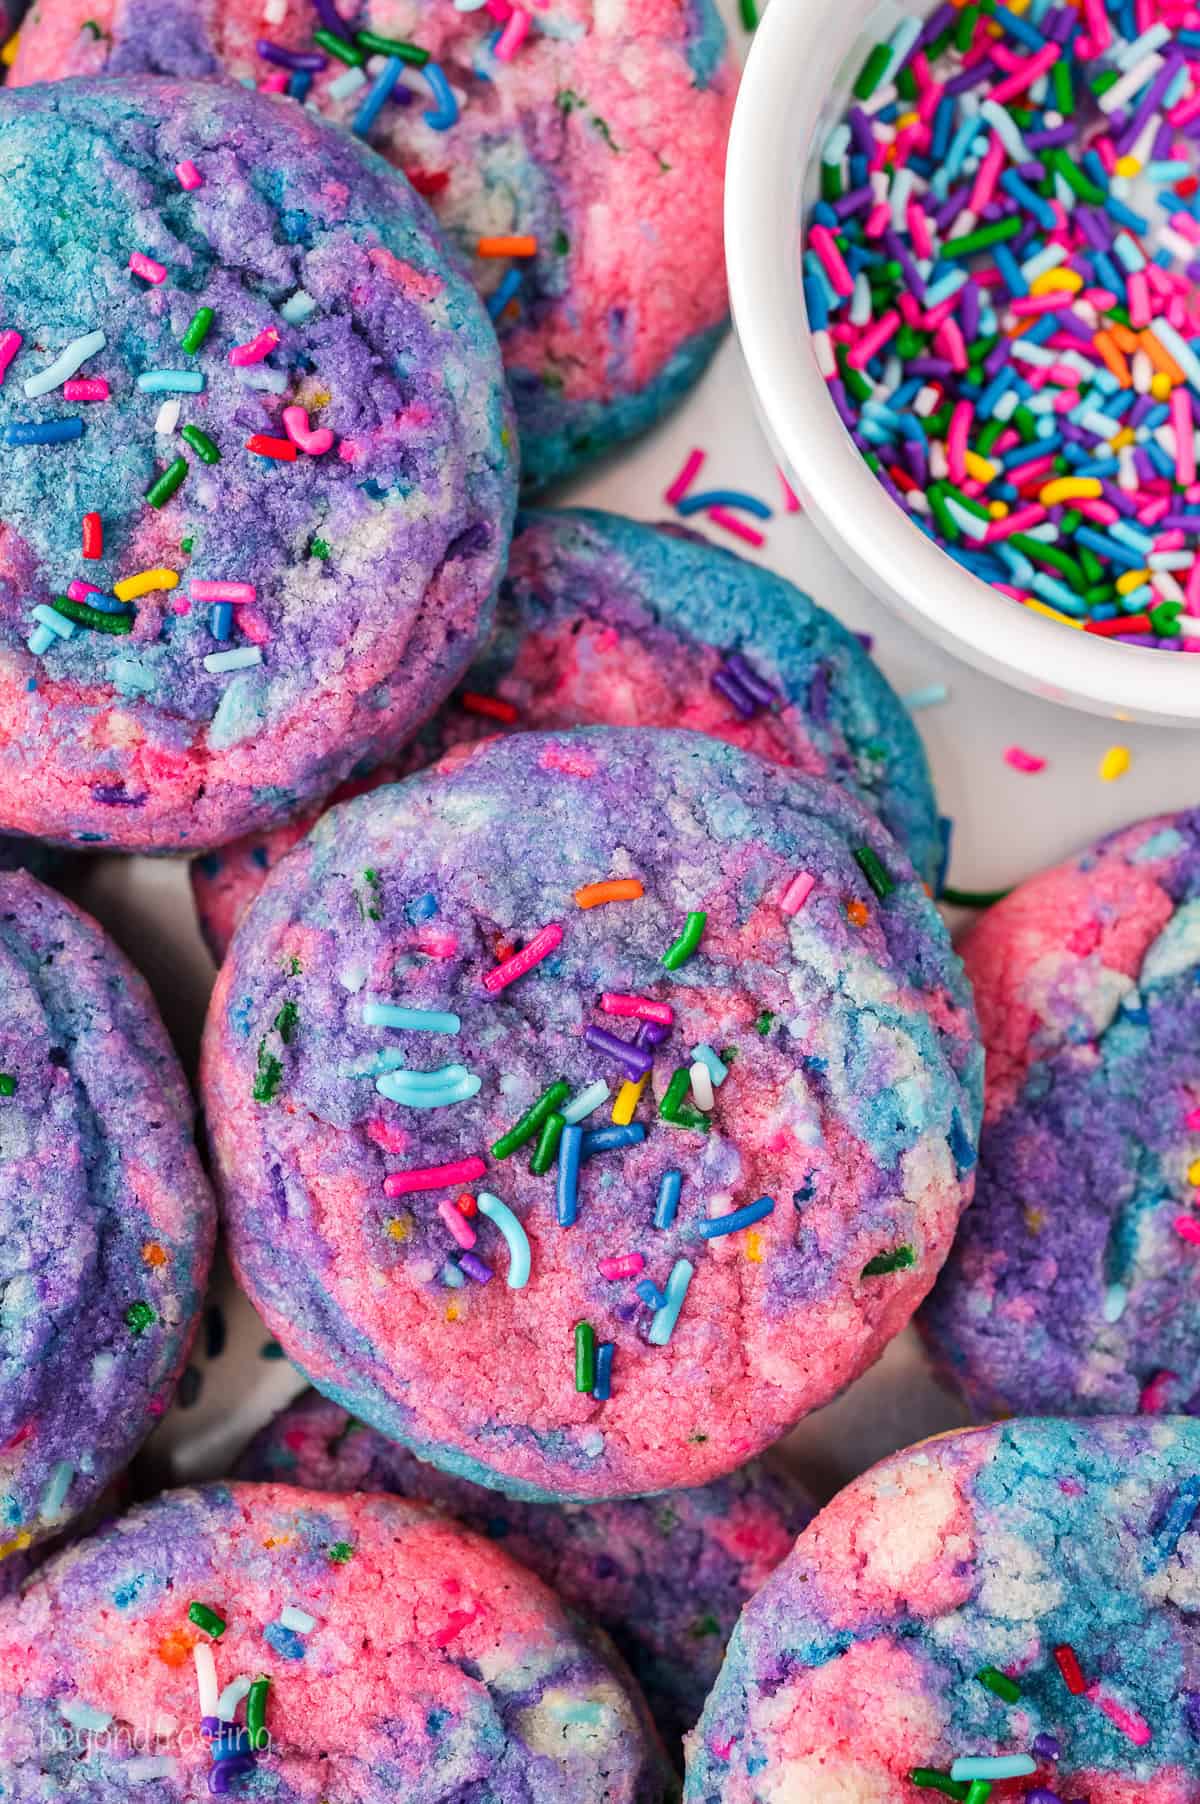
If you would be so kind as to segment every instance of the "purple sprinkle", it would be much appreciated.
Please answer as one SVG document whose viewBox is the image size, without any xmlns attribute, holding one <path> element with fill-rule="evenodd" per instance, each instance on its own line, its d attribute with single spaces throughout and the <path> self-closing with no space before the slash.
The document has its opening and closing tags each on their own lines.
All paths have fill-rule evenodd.
<svg viewBox="0 0 1200 1804">
<path fill-rule="evenodd" d="M 123 784 L 93 784 L 90 792 L 96 801 L 105 805 L 116 806 L 140 806 L 147 800 L 146 795 L 131 796 L 125 790 Z"/>
<path fill-rule="evenodd" d="M 872 203 L 873 195 L 872 190 L 868 185 L 851 190 L 833 203 L 833 209 L 839 219 L 845 219 L 862 210 Z"/>
<path fill-rule="evenodd" d="M 590 1024 L 584 1031 L 585 1042 L 597 1050 L 606 1052 L 623 1064 L 635 1080 L 649 1071 L 653 1063 L 652 1054 L 606 1029 Z"/>
<path fill-rule="evenodd" d="M 489 1282 L 493 1275 L 492 1269 L 472 1252 L 463 1252 L 459 1257 L 458 1262 L 460 1269 L 477 1282 L 483 1284 Z"/>
<path fill-rule="evenodd" d="M 1075 126 L 1069 122 L 1064 122 L 1061 126 L 1025 134 L 1024 143 L 1032 151 L 1065 145 L 1073 140 L 1075 135 Z M 1079 24 L 1075 16 L 1071 15 L 1074 25 Z"/>
<path fill-rule="evenodd" d="M 727 656 L 726 666 L 738 682 L 766 708 L 779 699 L 779 691 L 758 674 L 739 651 Z"/>
<path fill-rule="evenodd" d="M 947 95 L 956 96 L 993 79 L 997 73 L 996 66 L 990 56 L 979 63 L 957 75 L 945 84 L 944 91 Z"/>
<path fill-rule="evenodd" d="M 1064 1804 L 1064 1801 L 1059 1793 L 1045 1787 L 1036 1787 L 1025 1794 L 1026 1804 Z"/>
<path fill-rule="evenodd" d="M 208 1776 L 208 1787 L 211 1794 L 223 1795 L 229 1791 L 232 1778 L 245 1774 L 254 1768 L 255 1763 L 249 1755 L 240 1755 L 214 1765 L 210 1770 Z"/>
<path fill-rule="evenodd" d="M 256 44 L 256 52 L 263 60 L 280 67 L 299 72 L 315 73 L 325 69 L 328 59 L 319 52 L 301 52 L 288 49 L 269 40 L 260 38 Z"/>
<path fill-rule="evenodd" d="M 672 1029 L 666 1024 L 652 1021 L 644 1021 L 640 1024 L 636 1039 L 636 1044 L 645 1047 L 655 1047 L 664 1043 L 670 1037 Z"/>
<path fill-rule="evenodd" d="M 1125 517 L 1135 517 L 1138 511 L 1135 502 L 1121 489 L 1106 478 L 1101 479 L 1103 497 Z"/>
<path fill-rule="evenodd" d="M 710 684 L 728 700 L 742 718 L 747 719 L 753 718 L 760 710 L 754 699 L 730 671 L 724 667 L 719 667 L 710 678 Z"/>
<path fill-rule="evenodd" d="M 1200 1740 L 1200 1692 L 1191 1691 L 1184 1694 L 1184 1710 L 1185 1720 L 1189 1731 L 1194 1739 Z"/>
<path fill-rule="evenodd" d="M 875 153 L 877 147 L 874 131 L 870 120 L 860 107 L 854 106 L 846 116 L 857 151 L 869 160 Z"/>
<path fill-rule="evenodd" d="M 1056 1736 L 1042 1731 L 1034 1739 L 1032 1746 L 1032 1751 L 1039 1759 L 1058 1760 L 1061 1750 L 1061 1744 Z"/>
<path fill-rule="evenodd" d="M 314 7 L 320 18 L 322 25 L 328 30 L 345 39 L 349 39 L 351 35 L 350 28 L 340 15 L 332 0 L 313 0 Z"/>
</svg>

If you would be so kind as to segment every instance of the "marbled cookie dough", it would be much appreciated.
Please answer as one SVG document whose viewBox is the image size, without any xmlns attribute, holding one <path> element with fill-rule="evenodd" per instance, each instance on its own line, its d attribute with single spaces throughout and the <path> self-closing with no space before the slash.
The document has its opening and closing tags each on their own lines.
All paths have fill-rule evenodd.
<svg viewBox="0 0 1200 1804">
<path fill-rule="evenodd" d="M 444 1510 L 538 1574 L 558 1595 L 608 1632 L 642 1687 L 655 1720 L 673 1748 L 696 1721 L 721 1662 L 723 1650 L 742 1606 L 786 1554 L 814 1511 L 801 1484 L 781 1467 L 755 1461 L 702 1489 L 594 1505 L 531 1504 L 513 1500 L 441 1471 L 347 1415 L 338 1405 L 314 1392 L 283 1411 L 256 1437 L 238 1464 L 239 1477 L 291 1483 L 309 1490 L 391 1492 Z"/>
<path fill-rule="evenodd" d="M 981 1415 L 1033 1409 L 1066 1415 L 1200 1408 L 1200 813 L 1191 811 L 1124 829 L 1022 885 L 983 916 L 962 943 L 987 1049 L 987 1092 L 977 1191 L 923 1323 L 943 1371 Z"/>
<path fill-rule="evenodd" d="M 529 1498 L 594 1499 L 704 1483 L 741 1465 L 864 1369 L 908 1319 L 942 1261 L 972 1186 L 981 1074 L 970 997 L 939 917 L 902 853 L 852 797 L 698 733 L 598 728 L 488 740 L 446 767 L 334 808 L 275 871 L 236 933 L 212 1000 L 202 1064 L 207 1113 L 237 1275 L 289 1355 L 318 1387 L 363 1420 L 449 1470 Z"/>
<path fill-rule="evenodd" d="M 202 1300 L 214 1237 L 215 1209 L 193 1145 L 193 1105 L 147 987 L 93 920 L 24 873 L 0 874 L 0 1371 L 0 1568 L 97 1501 L 169 1405 Z"/>
<path fill-rule="evenodd" d="M 908 1804 L 937 1797 L 1049 1804 L 1195 1804 L 1200 1796 L 1200 1534 L 1200 1424 L 1178 1417 L 1156 1421 L 1027 1420 L 952 1434 L 892 1456 L 852 1483 L 822 1511 L 743 1613 L 698 1727 L 688 1739 L 687 1804 Z"/>
<path fill-rule="evenodd" d="M 790 769 L 835 778 L 875 809 L 926 879 L 934 879 L 940 849 L 936 805 L 922 743 L 898 697 L 852 633 L 786 580 L 693 535 L 655 528 L 595 510 L 529 511 L 520 515 L 490 643 L 463 680 L 463 686 L 409 745 L 401 759 L 346 785 L 346 795 L 393 780 L 435 761 L 457 744 L 498 732 L 596 724 L 685 727 L 710 733 Z M 237 921 L 271 869 L 320 816 L 314 807 L 265 834 L 254 834 L 194 861 L 191 878 L 203 932 L 219 964 Z M 751 694 L 737 670 L 767 687 Z"/>
<path fill-rule="evenodd" d="M 278 1485 L 213 1485 L 168 1493 L 51 1561 L 17 1600 L 0 1605 L 0 1773 L 6 1797 L 85 1804 L 127 1804 L 144 1793 L 168 1804 L 197 1804 L 214 1792 L 294 1804 L 462 1804 L 581 1804 L 663 1804 L 675 1790 L 642 1703 L 600 1638 L 577 1622 L 545 1586 L 494 1546 L 435 1513 L 391 1497 L 319 1495 Z"/>
<path fill-rule="evenodd" d="M 264 19 L 263 0 L 39 0 L 24 28 L 12 79 L 20 84 L 72 75 L 152 73 L 285 85 L 311 108 L 355 131 L 409 176 L 462 254 L 495 317 L 520 424 L 524 480 L 538 488 L 652 424 L 701 374 L 723 330 L 727 308 L 722 229 L 723 170 L 737 75 L 713 0 L 547 0 L 547 4 L 457 8 L 447 0 L 288 0 Z M 362 59 L 399 39 L 403 61 Z"/>
<path fill-rule="evenodd" d="M 515 447 L 497 347 L 483 310 L 418 201 L 372 153 L 288 102 L 231 87 L 144 79 L 65 83 L 0 95 L 0 239 L 4 240 L 0 346 L 0 826 L 55 840 L 149 850 L 206 847 L 277 820 L 402 744 L 458 680 L 488 627 L 515 499 Z"/>
</svg>

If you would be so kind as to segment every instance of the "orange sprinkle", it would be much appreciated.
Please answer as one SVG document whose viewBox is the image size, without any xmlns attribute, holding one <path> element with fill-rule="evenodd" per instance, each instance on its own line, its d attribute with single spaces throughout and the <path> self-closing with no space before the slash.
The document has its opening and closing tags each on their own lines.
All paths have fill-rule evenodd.
<svg viewBox="0 0 1200 1804">
<path fill-rule="evenodd" d="M 494 235 L 480 237 L 477 242 L 477 254 L 483 258 L 522 257 L 534 257 L 538 250 L 538 238 L 532 235 Z"/>
<path fill-rule="evenodd" d="M 1138 333 L 1120 323 L 1115 323 L 1107 329 L 1109 334 L 1121 351 L 1127 355 L 1132 355 L 1140 346 L 1140 339 Z"/>
<path fill-rule="evenodd" d="M 1117 380 L 1122 388 L 1129 388 L 1132 384 L 1132 375 L 1125 358 L 1111 334 L 1106 331 L 1098 331 L 1093 337 L 1093 346 L 1107 369 Z"/>
<path fill-rule="evenodd" d="M 157 1268 L 164 1266 L 168 1261 L 168 1256 L 165 1250 L 158 1242 L 146 1242 L 141 1249 L 144 1262 L 149 1266 Z"/>
<path fill-rule="evenodd" d="M 1139 347 L 1147 353 L 1155 370 L 1167 375 L 1174 384 L 1183 384 L 1186 379 L 1185 374 L 1175 360 L 1150 331 L 1142 331 L 1139 340 Z"/>
<path fill-rule="evenodd" d="M 193 1649 L 200 1639 L 200 1635 L 180 1628 L 170 1632 L 160 1641 L 156 1650 L 159 1659 L 168 1666 L 177 1668 L 187 1663 L 191 1657 Z"/>
<path fill-rule="evenodd" d="M 864 927 L 869 919 L 869 911 L 865 903 L 860 900 L 856 899 L 847 904 L 847 919 L 856 927 Z"/>
<path fill-rule="evenodd" d="M 583 886 L 574 892 L 574 900 L 581 909 L 588 909 L 607 902 L 636 899 L 642 896 L 644 891 L 641 881 L 635 878 L 606 880 Z"/>
</svg>

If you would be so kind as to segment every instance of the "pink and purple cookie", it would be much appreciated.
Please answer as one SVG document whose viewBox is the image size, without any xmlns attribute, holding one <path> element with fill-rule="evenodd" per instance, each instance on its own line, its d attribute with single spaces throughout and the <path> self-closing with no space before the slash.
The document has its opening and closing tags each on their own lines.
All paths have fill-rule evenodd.
<svg viewBox="0 0 1200 1804">
<path fill-rule="evenodd" d="M 705 1483 L 743 1463 L 860 1373 L 906 1322 L 941 1264 L 972 1184 L 982 1068 L 968 991 L 937 912 L 893 841 L 852 797 L 698 733 L 601 728 L 487 740 L 443 767 L 334 808 L 274 872 L 236 933 L 211 1003 L 202 1065 L 207 1114 L 237 1275 L 289 1355 L 325 1395 L 445 1469 L 530 1499 L 595 1499 Z"/>
<path fill-rule="evenodd" d="M 737 76 L 713 0 L 643 0 L 640 5 L 554 0 L 528 7 L 503 0 L 457 8 L 444 0 L 284 0 L 264 10 L 262 0 L 51 0 L 42 0 L 24 27 L 12 79 L 21 84 L 73 75 L 153 73 L 278 85 L 371 143 L 425 195 L 474 276 L 497 325 L 519 420 L 524 481 L 539 487 L 648 426 L 698 379 L 719 339 L 727 311 L 722 229 L 723 168 Z"/>
<path fill-rule="evenodd" d="M 24 873 L 0 875 L 0 1429 L 0 1562 L 53 1535 L 94 1501 L 131 1457 L 170 1402 L 203 1296 L 215 1230 L 215 1209 L 193 1145 L 193 1105 L 147 987 L 92 919 Z"/>
<path fill-rule="evenodd" d="M 1142 821 L 1023 884 L 983 916 L 961 946 L 975 992 L 987 1058 L 986 1104 L 975 1199 L 923 1321 L 942 1370 L 981 1415 L 1022 1409 L 1082 1415 L 1200 1407 L 1200 812 Z"/>
<path fill-rule="evenodd" d="M 17 1600 L 0 1605 L 0 1777 L 5 1797 L 119 1804 L 145 1793 L 174 1804 L 224 1793 L 290 1803 L 527 1804 L 665 1804 L 675 1786 L 636 1689 L 599 1635 L 583 1626 L 540 1581 L 495 1546 L 437 1513 L 392 1497 L 319 1495 L 279 1485 L 236 1485 L 170 1492 L 51 1561 Z"/>
<path fill-rule="evenodd" d="M 642 1499 L 589 1505 L 522 1503 L 443 1472 L 348 1416 L 338 1405 L 313 1392 L 275 1418 L 250 1445 L 237 1467 L 242 1479 L 283 1481 L 309 1490 L 391 1492 L 444 1510 L 538 1574 L 558 1595 L 608 1632 L 645 1693 L 654 1719 L 673 1747 L 694 1724 L 721 1664 L 724 1648 L 743 1605 L 790 1550 L 814 1509 L 796 1478 L 759 1460 L 703 1488 Z"/>
<path fill-rule="evenodd" d="M 457 744 L 512 727 L 529 730 L 596 724 L 683 727 L 707 732 L 793 770 L 836 779 L 873 807 L 925 877 L 933 879 L 939 854 L 936 806 L 922 744 L 902 703 L 852 633 L 785 580 L 705 541 L 596 511 L 529 511 L 520 515 L 490 643 L 464 678 L 464 686 L 406 749 L 405 757 L 351 786 L 350 794 L 423 768 Z M 265 835 L 253 835 L 193 862 L 192 881 L 201 925 L 219 964 L 240 916 L 276 863 L 310 828 L 321 811 L 313 809 Z"/>
<path fill-rule="evenodd" d="M 0 96 L 7 176 L 0 186 L 0 235 L 6 243 L 0 399 L 0 826 L 52 839 L 152 850 L 208 846 L 270 823 L 401 745 L 458 680 L 488 627 L 515 499 L 515 457 L 499 354 L 485 313 L 417 200 L 371 152 L 287 102 L 220 85 L 141 80 L 64 83 Z"/>
<path fill-rule="evenodd" d="M 822 1511 L 740 1617 L 720 1676 L 689 1743 L 685 1804 L 913 1804 L 946 1796 L 976 1804 L 1196 1804 L 1200 1797 L 1200 1532 L 1200 1424 L 1177 1417 L 1153 1422 L 1029 1420 L 949 1435 L 897 1454 L 853 1482 Z"/>
</svg>

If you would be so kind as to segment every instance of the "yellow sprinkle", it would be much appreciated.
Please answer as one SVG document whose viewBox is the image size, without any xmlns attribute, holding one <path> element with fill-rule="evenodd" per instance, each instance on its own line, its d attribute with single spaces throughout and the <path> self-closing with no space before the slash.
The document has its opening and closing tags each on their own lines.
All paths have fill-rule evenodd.
<svg viewBox="0 0 1200 1804">
<path fill-rule="evenodd" d="M 177 572 L 160 567 L 144 571 L 116 582 L 113 586 L 113 592 L 120 601 L 129 601 L 156 591 L 170 590 L 177 586 L 180 580 Z"/>
<path fill-rule="evenodd" d="M 1100 762 L 1099 773 L 1102 780 L 1110 782 L 1119 778 L 1128 770 L 1131 760 L 1131 755 L 1127 746 L 1115 745 L 1107 749 Z"/>
<path fill-rule="evenodd" d="M 1151 378 L 1150 389 L 1152 397 L 1160 401 L 1168 401 L 1172 390 L 1171 378 L 1165 373 L 1160 371 L 1155 373 Z"/>
<path fill-rule="evenodd" d="M 1025 1225 L 1030 1233 L 1035 1235 L 1041 1232 L 1045 1224 L 1045 1211 L 1035 1207 L 1029 1207 L 1024 1212 Z"/>
<path fill-rule="evenodd" d="M 914 111 L 910 111 L 900 116 L 896 122 L 896 126 L 897 130 L 901 130 L 919 123 L 920 121 L 920 115 Z"/>
<path fill-rule="evenodd" d="M 6 67 L 11 67 L 15 61 L 19 44 L 19 33 L 12 35 L 5 43 L 0 51 L 0 61 Z"/>
<path fill-rule="evenodd" d="M 394 1241 L 401 1242 L 408 1238 L 412 1228 L 412 1222 L 410 1217 L 389 1218 L 387 1225 L 387 1233 Z"/>
<path fill-rule="evenodd" d="M 1124 155 L 1117 160 L 1115 166 L 1115 173 L 1120 177 L 1132 178 L 1141 173 L 1142 165 L 1140 159 L 1130 155 Z"/>
<path fill-rule="evenodd" d="M 458 1320 L 461 1312 L 459 1306 L 455 1303 L 450 1303 L 445 1310 L 445 1319 L 449 1322 L 454 1322 Z"/>
<path fill-rule="evenodd" d="M 31 1544 L 32 1538 L 30 1531 L 21 1530 L 12 1539 L 0 1545 L 0 1561 L 14 1554 L 27 1550 Z"/>
<path fill-rule="evenodd" d="M 761 1234 L 753 1230 L 745 1232 L 744 1245 L 745 1256 L 748 1262 L 757 1264 L 763 1262 L 763 1244 Z"/>
<path fill-rule="evenodd" d="M 1123 572 L 1121 576 L 1116 579 L 1115 585 L 1117 592 L 1123 596 L 1132 593 L 1150 580 L 1151 572 L 1147 569 Z"/>
<path fill-rule="evenodd" d="M 1194 1186 L 1200 1187 L 1200 1159 L 1196 1159 L 1189 1165 L 1187 1173 L 1188 1181 Z"/>
<path fill-rule="evenodd" d="M 331 392 L 323 389 L 316 389 L 307 396 L 310 413 L 328 404 L 332 397 Z"/>
<path fill-rule="evenodd" d="M 617 1094 L 612 1111 L 612 1121 L 618 1125 L 627 1125 L 631 1123 L 638 1103 L 648 1080 L 648 1073 L 636 1082 L 624 1081 Z"/>
<path fill-rule="evenodd" d="M 1029 4 L 1029 0 L 1017 0 L 1017 4 L 1010 4 L 1008 10 L 1020 16 L 1027 10 Z"/>
<path fill-rule="evenodd" d="M 1046 506 L 1077 500 L 1092 500 L 1101 498 L 1103 493 L 1101 481 L 1094 477 L 1068 477 L 1057 477 L 1045 484 L 1039 492 L 1039 501 Z"/>
<path fill-rule="evenodd" d="M 1032 597 L 1026 597 L 1023 604 L 1028 610 L 1033 611 L 1060 624 L 1068 626 L 1078 630 L 1083 630 L 1084 624 L 1081 620 L 1070 617 Z"/>
<path fill-rule="evenodd" d="M 977 453 L 968 450 L 964 457 L 964 466 L 968 474 L 976 480 L 986 484 L 992 480 L 998 472 L 997 466 Z"/>
<path fill-rule="evenodd" d="M 1079 292 L 1084 285 L 1084 279 L 1080 273 L 1066 267 L 1056 267 L 1041 273 L 1030 285 L 1031 295 L 1040 295 L 1052 292 Z"/>
<path fill-rule="evenodd" d="M 1126 446 L 1136 442 L 1136 433 L 1134 429 L 1127 427 L 1118 432 L 1109 442 L 1110 450 L 1118 451 Z"/>
</svg>

